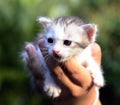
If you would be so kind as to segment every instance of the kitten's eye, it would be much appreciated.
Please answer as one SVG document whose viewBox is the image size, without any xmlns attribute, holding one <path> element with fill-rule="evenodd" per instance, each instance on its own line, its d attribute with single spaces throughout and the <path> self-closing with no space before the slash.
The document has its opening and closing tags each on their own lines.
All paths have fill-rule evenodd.
<svg viewBox="0 0 120 105">
<path fill-rule="evenodd" d="M 66 40 L 64 40 L 64 45 L 68 46 L 71 45 L 72 41 Z"/>
<path fill-rule="evenodd" d="M 51 38 L 49 38 L 47 39 L 48 43 L 53 43 L 53 39 Z"/>
</svg>

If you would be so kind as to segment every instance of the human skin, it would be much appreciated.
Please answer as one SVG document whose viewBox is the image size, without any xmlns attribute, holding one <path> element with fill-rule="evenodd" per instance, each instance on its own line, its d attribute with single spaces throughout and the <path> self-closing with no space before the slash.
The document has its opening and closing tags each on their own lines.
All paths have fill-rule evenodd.
<svg viewBox="0 0 120 105">
<path fill-rule="evenodd" d="M 74 57 L 70 60 L 65 62 L 64 65 L 64 66 L 57 63 L 51 58 L 49 59 L 52 59 L 52 62 L 46 62 L 56 81 L 60 86 L 62 90 L 62 92 L 59 97 L 55 99 L 49 98 L 54 104 L 55 105 L 93 105 L 94 100 L 95 102 L 96 94 L 96 86 L 93 84 L 91 74 L 76 61 L 78 60 Z M 41 66 L 41 62 L 38 55 L 36 50 L 34 46 L 35 45 L 29 44 L 25 48 L 28 54 L 28 58 L 26 58 L 28 62 L 28 66 L 36 81 L 37 85 L 38 85 L 40 90 L 42 89 L 42 85 L 41 85 L 43 81 L 42 81 L 41 77 L 42 75 L 39 71 Z M 100 65 L 101 63 L 101 50 L 100 46 L 96 43 L 94 43 L 90 45 L 92 46 L 91 52 L 92 50 L 92 55 L 96 62 Z M 42 48 L 44 47 L 44 40 L 40 40 L 39 42 L 39 46 L 42 52 Z M 101 105 L 100 101 L 98 99 L 96 105 Z"/>
</svg>

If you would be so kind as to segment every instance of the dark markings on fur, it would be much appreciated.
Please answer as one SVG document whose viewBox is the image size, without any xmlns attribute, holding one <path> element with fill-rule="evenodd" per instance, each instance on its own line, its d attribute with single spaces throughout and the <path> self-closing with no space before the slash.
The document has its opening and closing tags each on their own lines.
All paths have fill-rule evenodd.
<svg viewBox="0 0 120 105">
<path fill-rule="evenodd" d="M 73 47 L 74 48 L 78 47 L 77 48 L 80 47 L 78 48 L 84 49 L 90 44 L 86 43 L 72 42 L 75 43 Z"/>
<path fill-rule="evenodd" d="M 79 26 L 83 25 L 84 23 L 82 20 L 76 17 L 72 16 L 62 16 L 64 17 L 59 17 L 54 20 L 55 25 L 56 24 L 59 24 L 66 27 L 71 24 L 75 24 Z"/>
<path fill-rule="evenodd" d="M 53 21 L 55 25 L 61 25 L 61 27 L 63 27 L 65 33 L 66 28 L 71 24 L 74 24 L 80 26 L 84 24 L 85 24 L 82 20 L 77 17 L 71 16 L 61 16 L 63 17 L 59 17 L 57 18 Z"/>
<path fill-rule="evenodd" d="M 89 44 L 83 43 L 74 42 L 80 47 L 80 48 L 85 49 L 88 45 Z"/>
</svg>

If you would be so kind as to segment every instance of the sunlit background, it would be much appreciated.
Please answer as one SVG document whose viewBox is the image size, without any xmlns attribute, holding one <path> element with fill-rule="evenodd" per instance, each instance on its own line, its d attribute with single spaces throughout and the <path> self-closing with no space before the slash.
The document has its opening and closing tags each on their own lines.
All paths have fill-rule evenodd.
<svg viewBox="0 0 120 105">
<path fill-rule="evenodd" d="M 25 72 L 24 68 L 20 61 L 19 54 L 22 48 L 25 41 L 32 41 L 36 37 L 38 32 L 42 30 L 40 26 L 35 20 L 40 16 L 47 16 L 53 18 L 60 16 L 67 15 L 77 16 L 87 22 L 90 22 L 98 24 L 99 29 L 97 41 L 100 45 L 102 49 L 103 54 L 102 61 L 102 66 L 104 71 L 104 75 L 106 80 L 106 86 L 101 89 L 101 93 L 100 98 L 103 104 L 104 105 L 120 105 L 120 0 L 0 0 L 0 105 L 52 105 L 45 99 L 40 95 L 35 93 L 31 87 L 27 72 Z"/>
</svg>

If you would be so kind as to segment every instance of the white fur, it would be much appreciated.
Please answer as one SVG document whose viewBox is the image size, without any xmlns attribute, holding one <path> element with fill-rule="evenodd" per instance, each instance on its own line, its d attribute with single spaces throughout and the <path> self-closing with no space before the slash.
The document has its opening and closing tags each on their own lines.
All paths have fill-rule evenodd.
<svg viewBox="0 0 120 105">
<path fill-rule="evenodd" d="M 52 22 L 53 21 L 47 18 L 42 17 L 38 19 L 41 24 L 50 31 L 46 32 L 46 36 L 45 34 L 46 39 L 50 37 L 51 38 L 53 38 L 53 43 L 47 43 L 47 39 L 45 45 L 48 49 L 48 53 L 51 55 L 53 55 L 53 49 L 60 50 L 59 54 L 62 55 L 63 59 L 61 60 L 64 61 L 69 60 L 71 57 L 76 56 L 77 60 L 77 63 L 78 61 L 80 65 L 84 66 L 84 63 L 88 64 L 87 65 L 86 70 L 88 70 L 90 72 L 97 89 L 100 87 L 104 86 L 104 79 L 102 73 L 101 67 L 96 63 L 91 54 L 91 47 L 90 45 L 86 48 L 84 50 L 80 48 L 77 47 L 77 48 L 74 47 L 75 43 L 73 42 L 70 47 L 63 44 L 63 42 L 65 39 L 74 41 L 78 43 L 82 42 L 84 40 L 88 40 L 86 32 L 85 33 L 86 28 L 90 27 L 94 29 L 93 37 L 92 38 L 90 42 L 94 42 L 95 40 L 97 30 L 97 26 L 94 24 L 86 24 L 81 26 L 77 26 L 74 24 L 69 25 L 64 32 L 64 26 L 61 27 L 59 24 L 53 24 L 51 25 Z M 43 72 L 45 78 L 44 83 L 44 84 L 43 88 L 45 92 L 46 92 L 48 96 L 55 98 L 59 96 L 61 92 L 61 88 L 56 84 L 52 76 L 51 75 L 49 70 L 45 62 L 41 52 L 38 46 L 37 47 L 37 51 L 39 55 L 41 62 L 42 65 L 41 70 L 42 68 L 41 72 Z M 25 54 L 23 54 L 24 57 L 22 58 L 26 58 L 27 56 L 26 52 Z M 99 94 L 96 95 L 96 101 L 99 96 Z M 76 53 L 76 55 L 72 55 L 75 53 Z M 49 30 L 48 28 L 49 25 Z M 85 36 L 82 36 L 83 35 Z"/>
<path fill-rule="evenodd" d="M 77 57 L 77 59 L 81 66 L 82 65 L 83 65 L 85 61 L 87 64 L 87 65 L 86 69 L 90 72 L 93 79 L 93 82 L 97 85 L 95 86 L 102 87 L 104 86 L 104 79 L 102 73 L 102 71 L 100 65 L 96 63 L 91 54 L 91 45 L 90 45 L 85 49 L 84 49 L 82 53 L 80 53 Z"/>
</svg>

